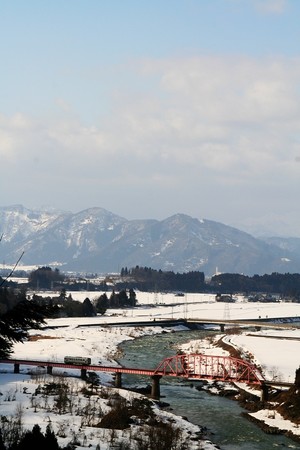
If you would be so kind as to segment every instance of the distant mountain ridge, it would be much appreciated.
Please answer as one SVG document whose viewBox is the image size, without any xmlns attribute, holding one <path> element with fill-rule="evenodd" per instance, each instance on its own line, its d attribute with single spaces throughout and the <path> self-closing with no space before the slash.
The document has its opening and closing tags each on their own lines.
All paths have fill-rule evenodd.
<svg viewBox="0 0 300 450">
<path fill-rule="evenodd" d="M 69 271 L 103 273 L 118 272 L 124 267 L 146 266 L 154 269 L 169 270 L 176 272 L 203 271 L 207 277 L 213 275 L 216 271 L 249 275 L 277 272 L 284 273 L 293 273 L 300 272 L 300 252 L 255 238 L 249 234 L 221 223 L 205 219 L 201 220 L 179 213 L 160 221 L 155 219 L 137 220 L 128 220 L 100 207 L 90 208 L 76 213 L 47 210 L 31 210 L 19 205 L 0 207 L 0 232 L 3 236 L 0 246 L 1 259 L 8 264 L 14 263 L 23 251 L 22 264 L 27 265 L 48 265 L 61 264 L 61 271 Z"/>
</svg>

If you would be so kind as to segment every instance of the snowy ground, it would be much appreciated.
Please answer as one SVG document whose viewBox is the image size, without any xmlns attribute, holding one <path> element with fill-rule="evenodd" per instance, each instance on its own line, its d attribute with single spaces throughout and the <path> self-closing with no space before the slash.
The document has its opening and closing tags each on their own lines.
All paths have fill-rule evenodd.
<svg viewBox="0 0 300 450">
<path fill-rule="evenodd" d="M 161 333 L 161 327 L 100 327 L 110 321 L 116 322 L 150 320 L 164 318 L 206 318 L 223 320 L 228 319 L 255 319 L 266 317 L 300 317 L 300 304 L 282 302 L 278 303 L 248 303 L 242 296 L 238 296 L 238 302 L 228 304 L 216 303 L 213 295 L 197 294 L 189 294 L 182 296 L 171 294 L 143 293 L 137 291 L 137 299 L 140 307 L 135 309 L 111 310 L 104 317 L 49 320 L 47 324 L 51 327 L 37 332 L 33 331 L 31 335 L 40 334 L 39 338 L 15 345 L 12 357 L 26 359 L 62 361 L 66 354 L 73 355 L 90 356 L 93 364 L 113 365 L 118 344 L 122 341 L 151 333 Z M 71 415 L 52 415 L 39 412 L 34 414 L 35 407 L 32 403 L 32 395 L 40 381 L 38 376 L 31 378 L 28 374 L 29 367 L 22 366 L 21 374 L 11 374 L 12 367 L 0 365 L 0 389 L 2 394 L 0 398 L 1 415 L 14 415 L 18 405 L 23 405 L 23 425 L 31 429 L 33 424 L 38 422 L 44 431 L 49 419 L 56 430 L 63 428 L 63 422 L 68 424 L 68 430 L 80 430 L 80 442 L 89 445 L 95 450 L 97 444 L 101 443 L 101 449 L 109 448 L 108 441 L 110 437 L 109 430 L 105 435 L 105 430 L 91 427 L 80 427 L 79 419 Z M 293 381 L 300 362 L 294 356 L 300 354 L 300 328 L 284 329 L 272 329 L 226 336 L 230 343 L 252 354 L 255 361 L 263 368 L 266 378 L 275 378 L 287 381 Z M 300 434 L 295 426 L 282 420 L 278 414 L 271 415 L 269 410 L 256 413 L 255 418 L 263 417 L 268 424 L 284 429 L 292 429 L 295 434 Z M 224 350 L 212 346 L 210 342 L 192 341 L 185 350 L 218 354 L 224 354 Z M 72 298 L 82 301 L 88 296 L 92 301 L 99 293 L 91 292 L 72 292 Z M 112 380 L 112 375 L 99 372 L 102 384 L 108 385 Z M 183 430 L 195 432 L 196 428 L 187 422 L 180 422 Z M 213 445 L 207 442 L 201 447 L 190 447 L 212 449 Z M 94 323 L 98 325 L 94 327 L 83 327 L 81 325 Z M 59 445 L 67 444 L 62 437 Z M 69 371 L 71 375 L 78 375 L 77 371 Z M 104 402 L 100 408 L 104 409 L 108 406 Z M 160 412 L 167 420 L 167 413 Z M 128 395 L 121 390 L 122 395 Z"/>
</svg>

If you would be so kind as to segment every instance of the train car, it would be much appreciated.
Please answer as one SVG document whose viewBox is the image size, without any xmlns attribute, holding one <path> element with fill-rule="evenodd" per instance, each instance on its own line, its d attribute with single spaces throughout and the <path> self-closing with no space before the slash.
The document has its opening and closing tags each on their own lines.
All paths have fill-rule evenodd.
<svg viewBox="0 0 300 450">
<path fill-rule="evenodd" d="M 91 363 L 91 359 L 90 357 L 72 356 L 65 356 L 64 358 L 64 362 L 65 364 L 84 365 L 90 365 Z"/>
</svg>

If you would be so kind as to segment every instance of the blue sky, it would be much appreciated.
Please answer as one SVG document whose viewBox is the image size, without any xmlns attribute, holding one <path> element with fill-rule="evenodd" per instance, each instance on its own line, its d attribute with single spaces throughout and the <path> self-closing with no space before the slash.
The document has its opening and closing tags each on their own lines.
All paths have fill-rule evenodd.
<svg viewBox="0 0 300 450">
<path fill-rule="evenodd" d="M 298 206 L 300 166 L 300 26 L 300 2 L 296 0 L 228 0 L 103 1 L 99 0 L 0 0 L 0 50 L 1 62 L 0 109 L 0 155 L 4 168 L 0 181 L 0 206 L 21 203 L 30 209 L 47 205 L 76 212 L 94 206 L 100 206 L 128 218 L 151 218 L 162 219 L 179 212 L 195 217 L 215 220 L 251 231 L 262 228 L 278 234 L 300 235 L 300 212 Z"/>
</svg>

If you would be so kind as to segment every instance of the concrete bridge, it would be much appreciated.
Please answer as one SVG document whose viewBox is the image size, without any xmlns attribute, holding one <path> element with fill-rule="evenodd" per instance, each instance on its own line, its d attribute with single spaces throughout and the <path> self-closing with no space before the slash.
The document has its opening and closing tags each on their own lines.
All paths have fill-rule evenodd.
<svg viewBox="0 0 300 450">
<path fill-rule="evenodd" d="M 232 319 L 196 318 L 185 319 L 183 318 L 176 319 L 172 318 L 161 318 L 157 317 L 150 320 L 145 320 L 136 318 L 128 319 L 121 321 L 107 321 L 103 318 L 96 322 L 81 324 L 77 327 L 93 327 L 97 326 L 106 327 L 114 326 L 131 327 L 138 327 L 147 326 L 151 327 L 155 326 L 164 327 L 172 327 L 180 325 L 193 329 L 212 325 L 220 328 L 221 333 L 225 331 L 225 328 L 240 327 L 252 327 L 257 329 L 266 328 L 273 328 L 282 329 L 293 328 L 297 327 L 294 322 L 300 322 L 300 317 L 272 318 L 250 319 Z"/>
</svg>

